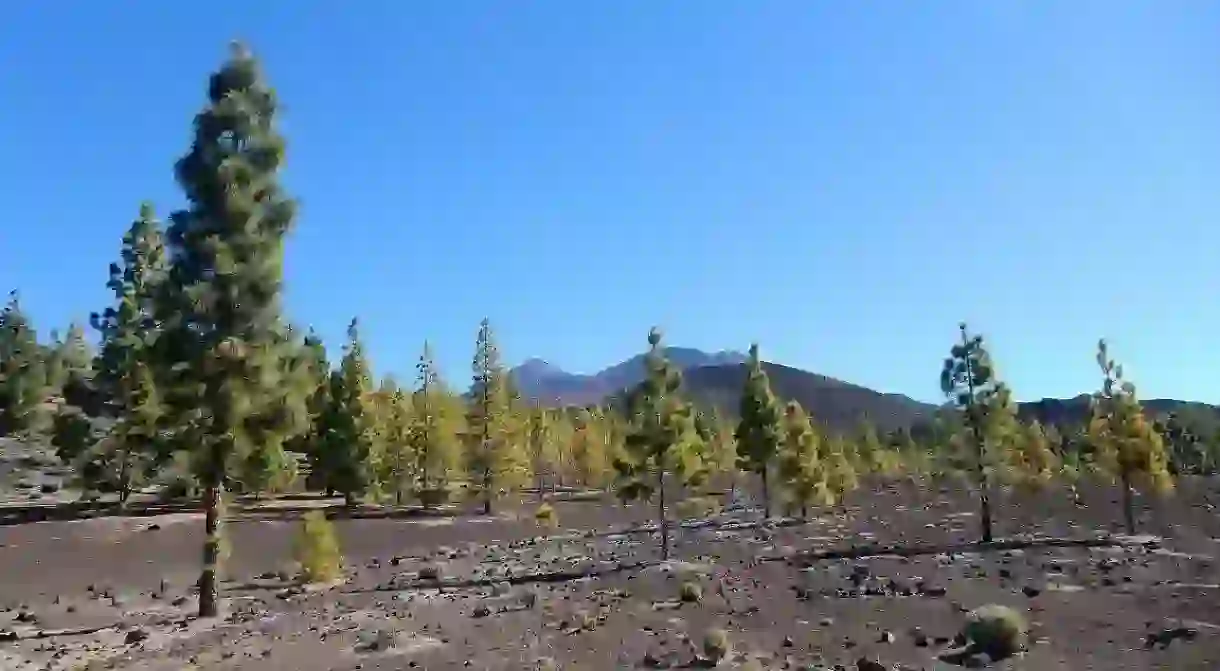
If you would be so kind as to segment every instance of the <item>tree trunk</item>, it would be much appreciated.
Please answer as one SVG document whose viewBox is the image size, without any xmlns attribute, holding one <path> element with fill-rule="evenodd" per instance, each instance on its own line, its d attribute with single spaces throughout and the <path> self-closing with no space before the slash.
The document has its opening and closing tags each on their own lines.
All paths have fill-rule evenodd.
<svg viewBox="0 0 1220 671">
<path fill-rule="evenodd" d="M 1125 528 L 1128 535 L 1135 535 L 1136 531 L 1136 525 L 1134 509 L 1133 492 L 1130 480 L 1130 474 L 1127 468 L 1123 468 L 1121 475 L 1121 483 L 1123 498 L 1123 508 Z"/>
<path fill-rule="evenodd" d="M 989 493 L 990 485 L 986 467 L 986 446 L 982 431 L 978 425 L 981 420 L 975 416 L 975 410 L 971 406 L 968 410 L 968 417 L 976 448 L 976 469 L 979 491 L 982 541 L 989 544 L 993 539 L 992 516 Z M 973 398 L 973 384 L 971 390 L 971 398 Z"/>
<path fill-rule="evenodd" d="M 762 493 L 764 513 L 764 520 L 769 520 L 771 517 L 771 500 L 769 494 L 768 469 L 765 465 L 761 472 Z"/>
<path fill-rule="evenodd" d="M 658 512 L 658 526 L 661 538 L 662 561 L 668 561 L 670 556 L 670 551 L 666 509 L 665 482 L 665 470 L 661 469 L 658 479 L 659 481 Z"/>
<path fill-rule="evenodd" d="M 203 568 L 199 583 L 199 618 L 213 618 L 219 615 L 218 575 L 221 558 L 220 548 L 223 529 L 222 508 L 223 482 L 208 484 L 205 489 L 205 542 L 203 552 Z"/>
<path fill-rule="evenodd" d="M 487 468 L 484 472 L 483 477 L 484 503 L 483 501 L 483 515 L 492 515 L 492 497 L 491 486 L 492 482 L 491 469 Z"/>
</svg>

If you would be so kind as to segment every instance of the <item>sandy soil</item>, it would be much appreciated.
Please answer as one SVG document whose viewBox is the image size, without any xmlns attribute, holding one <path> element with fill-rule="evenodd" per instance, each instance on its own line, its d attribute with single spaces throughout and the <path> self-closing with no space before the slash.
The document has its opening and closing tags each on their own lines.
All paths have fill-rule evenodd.
<svg viewBox="0 0 1220 671">
<path fill-rule="evenodd" d="M 685 668 L 699 665 L 701 642 L 709 629 L 724 629 L 733 647 L 722 668 L 789 669 L 961 669 L 939 661 L 970 609 L 990 602 L 1014 606 L 1031 622 L 1032 641 L 1023 655 L 995 662 L 977 656 L 967 662 L 999 669 L 1220 669 L 1220 523 L 1216 483 L 1186 483 L 1173 499 L 1149 502 L 1140 523 L 1159 543 L 1101 548 L 1049 548 L 803 561 L 801 551 L 889 543 L 964 543 L 978 536 L 973 502 L 964 492 L 895 486 L 856 494 L 845 511 L 827 512 L 802 525 L 757 526 L 754 510 L 719 517 L 698 528 L 677 530 L 673 562 L 658 563 L 655 536 L 640 527 L 651 510 L 607 501 L 556 503 L 563 528 L 546 538 L 521 509 L 508 509 L 495 518 L 337 520 L 347 568 L 342 584 L 304 590 L 275 575 L 288 566 L 295 521 L 249 518 L 232 523 L 226 617 L 210 623 L 192 619 L 202 523 L 195 515 L 37 523 L 0 528 L 0 669 L 66 669 L 293 669 L 301 671 L 372 669 L 562 669 Z M 1086 493 L 1083 508 L 1061 494 L 999 497 L 996 532 L 1084 537 L 1115 531 L 1117 496 L 1101 488 Z M 695 604 L 678 601 L 683 582 L 699 584 L 704 596 Z M 529 576 L 549 572 L 586 572 L 594 577 L 542 581 Z M 1165 645 L 1147 646 L 1148 636 L 1177 629 L 1182 636 Z M 425 566 L 439 570 L 441 583 L 418 577 Z"/>
</svg>

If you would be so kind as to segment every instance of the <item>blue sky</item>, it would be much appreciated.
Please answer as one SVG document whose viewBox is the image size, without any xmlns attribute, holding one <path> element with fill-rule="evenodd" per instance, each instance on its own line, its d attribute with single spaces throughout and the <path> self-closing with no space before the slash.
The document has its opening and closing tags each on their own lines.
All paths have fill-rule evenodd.
<svg viewBox="0 0 1220 671">
<path fill-rule="evenodd" d="M 189 122 L 202 103 L 206 76 L 224 58 L 228 40 L 242 37 L 256 50 L 284 103 L 289 153 L 285 184 L 302 201 L 298 226 L 287 252 L 287 307 L 295 322 L 314 325 L 336 346 L 351 315 L 359 315 L 377 370 L 408 378 L 424 338 L 433 340 L 448 378 L 465 384 L 478 320 L 490 316 L 510 364 L 537 355 L 573 371 L 592 371 L 642 351 L 648 326 L 660 323 L 674 345 L 744 349 L 757 338 L 767 358 L 884 390 L 936 400 L 939 366 L 963 318 L 990 337 L 1002 373 L 1022 399 L 1071 395 L 1095 388 L 1094 341 L 1106 335 L 1144 394 L 1220 402 L 1219 372 L 1220 132 L 1220 3 L 1199 1 L 767 2 L 400 0 L 333 2 L 88 3 L 60 1 L 13 3 L 0 27 L 0 288 L 17 287 L 43 331 L 106 305 L 105 271 L 142 199 L 152 199 L 164 214 L 182 203 L 170 169 L 189 144 Z"/>
</svg>

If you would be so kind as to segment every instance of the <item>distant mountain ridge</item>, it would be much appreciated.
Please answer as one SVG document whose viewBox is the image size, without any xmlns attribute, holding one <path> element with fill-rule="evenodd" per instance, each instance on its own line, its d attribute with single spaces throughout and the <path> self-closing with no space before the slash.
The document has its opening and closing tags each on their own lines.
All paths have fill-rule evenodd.
<svg viewBox="0 0 1220 671">
<path fill-rule="evenodd" d="M 570 373 L 540 358 L 529 359 L 510 371 L 510 377 L 523 398 L 540 405 L 585 405 L 598 403 L 608 397 L 643 380 L 645 355 L 641 354 L 592 374 L 580 374 Z M 747 359 L 743 353 L 729 350 L 709 353 L 694 348 L 668 347 L 665 351 L 666 356 L 674 365 L 683 370 L 703 366 L 714 366 L 743 363 Z"/>
<path fill-rule="evenodd" d="M 944 406 L 920 401 L 901 394 L 882 392 L 782 364 L 763 362 L 774 392 L 782 402 L 796 400 L 823 425 L 840 430 L 851 430 L 866 420 L 884 431 L 927 425 Z M 644 374 L 644 358 L 642 354 L 593 374 L 573 374 L 541 359 L 531 359 L 512 369 L 509 374 L 523 397 L 532 403 L 547 406 L 590 405 L 621 397 L 624 391 L 641 382 Z M 746 374 L 746 355 L 735 351 L 708 353 L 694 348 L 672 347 L 665 350 L 672 363 L 683 370 L 686 392 L 697 404 L 715 407 L 729 414 L 736 414 Z M 1067 399 L 1048 398 L 1018 404 L 1018 412 L 1025 420 L 1036 419 L 1046 424 L 1064 425 L 1079 424 L 1087 419 L 1089 411 L 1089 394 Z M 1173 399 L 1147 399 L 1142 402 L 1149 415 L 1162 416 L 1172 413 L 1187 419 L 1208 436 L 1220 431 L 1220 406 Z"/>
</svg>

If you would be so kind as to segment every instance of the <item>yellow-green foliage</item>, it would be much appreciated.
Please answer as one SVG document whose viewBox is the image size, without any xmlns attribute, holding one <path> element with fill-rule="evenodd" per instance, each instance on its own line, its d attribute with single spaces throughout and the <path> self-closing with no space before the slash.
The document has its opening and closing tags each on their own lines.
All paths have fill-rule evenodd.
<svg viewBox="0 0 1220 671">
<path fill-rule="evenodd" d="M 992 604 L 978 608 L 970 613 L 962 633 L 968 642 L 975 648 L 998 660 L 1014 655 L 1024 648 L 1028 634 L 1028 625 L 1024 617 L 1012 608 L 1005 606 Z"/>
<path fill-rule="evenodd" d="M 723 629 L 712 629 L 705 633 L 703 644 L 703 653 L 706 658 L 714 663 L 718 663 L 728 656 L 730 652 L 730 643 L 728 635 Z"/>
<path fill-rule="evenodd" d="M 791 504 L 802 507 L 833 504 L 837 498 L 829 483 L 828 462 L 823 460 L 821 453 L 824 439 L 812 425 L 809 417 L 799 403 L 793 401 L 786 406 L 782 423 L 783 439 L 778 460 L 779 483 L 787 501 Z"/>
<path fill-rule="evenodd" d="M 342 573 L 342 557 L 333 526 L 321 511 L 309 511 L 305 515 L 299 529 L 294 550 L 294 558 L 299 565 L 302 578 L 309 583 L 329 582 L 340 577 Z"/>
<path fill-rule="evenodd" d="M 718 513 L 720 509 L 720 503 L 716 498 L 709 496 L 689 496 L 675 504 L 675 511 L 680 518 L 689 519 L 696 519 L 709 517 Z"/>
<path fill-rule="evenodd" d="M 697 603 L 703 600 L 703 589 L 701 585 L 695 582 L 690 581 L 686 581 L 681 584 L 679 592 L 679 600 L 685 603 Z"/>
<path fill-rule="evenodd" d="M 858 478 L 852 464 L 850 445 L 842 436 L 832 436 L 823 442 L 821 457 L 826 466 L 827 474 L 826 480 L 828 493 L 832 496 L 831 503 L 841 501 L 845 495 L 858 487 Z"/>
<path fill-rule="evenodd" d="M 607 483 L 611 465 L 611 456 L 608 449 L 607 438 L 608 428 L 604 419 L 597 413 L 592 412 L 588 409 L 580 409 L 572 427 L 571 450 L 571 462 L 577 481 L 584 487 L 602 487 Z"/>
<path fill-rule="evenodd" d="M 553 529 L 559 526 L 559 521 L 557 512 L 550 503 L 544 502 L 538 506 L 534 514 L 535 522 L 540 526 L 549 529 Z"/>
<path fill-rule="evenodd" d="M 1010 467 L 1013 478 L 1018 486 L 1029 489 L 1039 489 L 1046 486 L 1062 473 L 1062 466 L 1052 447 L 1044 427 L 1039 422 L 1035 421 L 1020 428 L 1016 440 L 1008 454 Z"/>
<path fill-rule="evenodd" d="M 1104 376 L 1103 389 L 1095 395 L 1092 415 L 1088 429 L 1090 442 L 1093 446 L 1095 463 L 1106 474 L 1120 477 L 1125 483 L 1159 492 L 1172 491 L 1174 484 L 1168 466 L 1168 457 L 1163 438 L 1144 414 L 1133 384 L 1123 379 L 1122 368 L 1109 358 L 1105 340 L 1099 342 L 1097 359 Z"/>
</svg>

